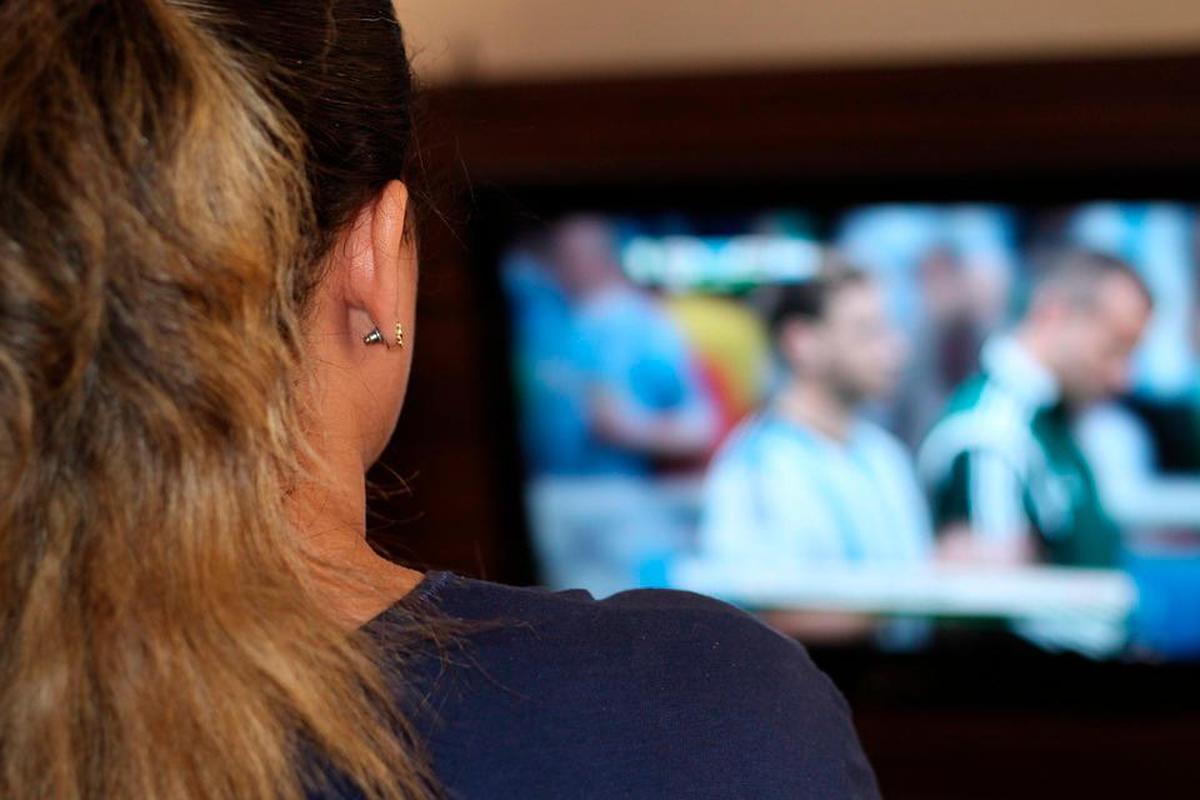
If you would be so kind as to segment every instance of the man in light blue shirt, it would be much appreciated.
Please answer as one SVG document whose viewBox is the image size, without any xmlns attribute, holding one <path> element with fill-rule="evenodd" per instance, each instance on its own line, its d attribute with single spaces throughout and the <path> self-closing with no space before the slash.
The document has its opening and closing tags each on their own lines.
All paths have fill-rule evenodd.
<svg viewBox="0 0 1200 800">
<path fill-rule="evenodd" d="M 640 476 L 650 474 L 656 461 L 697 459 L 707 452 L 715 436 L 716 418 L 708 396 L 700 384 L 692 354 L 680 330 L 658 302 L 645 291 L 631 284 L 620 268 L 610 227 L 602 218 L 584 215 L 568 217 L 556 225 L 551 236 L 550 259 L 554 276 L 569 300 L 574 320 L 574 336 L 582 357 L 588 437 L 579 474 Z"/>
<path fill-rule="evenodd" d="M 702 558 L 731 563 L 795 563 L 799 569 L 825 565 L 907 566 L 923 563 L 930 557 L 932 539 L 927 509 L 908 453 L 894 436 L 863 417 L 862 406 L 887 395 L 897 381 L 905 356 L 903 343 L 890 324 L 882 291 L 868 274 L 845 266 L 831 266 L 806 282 L 781 287 L 770 323 L 786 379 L 766 409 L 742 423 L 719 451 L 709 471 L 699 541 Z"/>
</svg>

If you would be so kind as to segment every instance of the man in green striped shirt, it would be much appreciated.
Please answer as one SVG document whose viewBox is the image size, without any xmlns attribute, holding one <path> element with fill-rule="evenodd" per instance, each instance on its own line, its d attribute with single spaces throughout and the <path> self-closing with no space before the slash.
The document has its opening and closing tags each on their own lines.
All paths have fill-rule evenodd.
<svg viewBox="0 0 1200 800">
<path fill-rule="evenodd" d="M 1107 567 L 1117 564 L 1120 534 L 1101 504 L 1093 474 L 1077 442 L 1072 423 L 1080 410 L 1126 389 L 1129 361 L 1153 311 L 1149 291 L 1134 270 L 1122 261 L 1089 251 L 1072 250 L 1055 253 L 1041 265 L 1033 286 L 1027 312 L 1012 332 L 993 339 L 983 347 L 981 372 L 958 388 L 941 420 L 932 428 L 919 452 L 919 470 L 930 495 L 941 553 L 949 560 L 994 564 L 1047 563 L 1072 566 Z"/>
</svg>

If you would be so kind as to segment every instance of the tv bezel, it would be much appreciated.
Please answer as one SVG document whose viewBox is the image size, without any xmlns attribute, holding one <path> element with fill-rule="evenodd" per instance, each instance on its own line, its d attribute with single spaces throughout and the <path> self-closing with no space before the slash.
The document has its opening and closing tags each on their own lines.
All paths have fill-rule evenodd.
<svg viewBox="0 0 1200 800">
<path fill-rule="evenodd" d="M 843 208 L 880 203 L 995 203 L 1028 209 L 1064 207 L 1093 200 L 1168 201 L 1200 205 L 1200 172 L 1189 173 L 1094 171 L 1059 176 L 1048 184 L 1044 175 L 985 172 L 948 176 L 890 175 L 876 179 L 759 181 L 606 182 L 595 181 L 554 184 L 475 186 L 467 244 L 478 288 L 476 308 L 487 336 L 480 343 L 490 370 L 489 381 L 505 390 L 490 403 L 491 425 L 503 434 L 492 455 L 500 490 L 509 578 L 522 583 L 539 582 L 531 528 L 524 504 L 527 471 L 519 440 L 519 416 L 512 364 L 511 318 L 500 271 L 501 258 L 519 233 L 569 213 L 583 212 L 632 217 L 662 213 L 747 215 L 777 209 L 812 211 L 829 218 Z M 811 645 L 807 648 L 858 708 L 911 709 L 949 708 L 1050 710 L 1089 713 L 1200 711 L 1200 694 L 1191 690 L 1200 680 L 1200 661 L 1159 663 L 1128 657 L 1097 661 L 1072 653 L 1052 653 L 1029 644 L 1010 634 L 958 628 L 953 638 L 936 638 L 930 647 L 914 652 L 886 652 L 869 644 Z M 987 669 L 988 681 L 967 679 L 979 669 Z M 1102 712 L 1097 706 L 1097 697 L 1106 698 Z M 820 196 L 820 205 L 804 199 Z"/>
</svg>

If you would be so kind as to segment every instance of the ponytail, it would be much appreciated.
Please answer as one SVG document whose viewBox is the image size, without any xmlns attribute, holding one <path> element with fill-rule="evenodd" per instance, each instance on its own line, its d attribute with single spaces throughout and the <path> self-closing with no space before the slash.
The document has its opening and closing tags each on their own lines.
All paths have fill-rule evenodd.
<svg viewBox="0 0 1200 800">
<path fill-rule="evenodd" d="M 303 767 L 309 752 L 373 799 L 430 795 L 429 774 L 364 637 L 347 634 L 312 601 L 283 498 L 306 453 L 294 387 L 303 379 L 302 290 L 316 281 L 311 151 L 299 121 L 267 89 L 267 76 L 217 32 L 227 10 L 202 0 L 7 0 L 0 9 L 0 796 L 7 798 L 298 798 L 315 788 L 326 771 Z"/>
</svg>

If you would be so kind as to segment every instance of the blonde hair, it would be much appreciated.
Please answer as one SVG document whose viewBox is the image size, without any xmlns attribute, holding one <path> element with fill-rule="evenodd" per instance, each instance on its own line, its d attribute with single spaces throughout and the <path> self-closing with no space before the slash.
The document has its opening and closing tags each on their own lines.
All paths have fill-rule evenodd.
<svg viewBox="0 0 1200 800">
<path fill-rule="evenodd" d="M 323 235 L 338 224 L 314 198 L 316 164 L 311 137 L 270 84 L 283 79 L 229 33 L 229 2 L 10 0 L 0 7 L 0 487 L 0 797 L 293 798 L 319 786 L 325 772 L 304 764 L 324 763 L 371 798 L 417 797 L 432 793 L 429 772 L 364 634 L 346 634 L 306 592 L 304 558 L 289 523 L 284 491 L 299 480 L 305 445 L 296 388 L 304 378 L 305 350 L 301 324 L 308 292 L 319 279 Z"/>
</svg>

